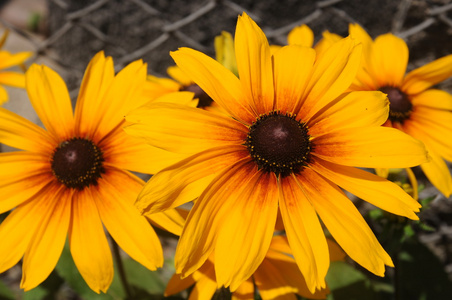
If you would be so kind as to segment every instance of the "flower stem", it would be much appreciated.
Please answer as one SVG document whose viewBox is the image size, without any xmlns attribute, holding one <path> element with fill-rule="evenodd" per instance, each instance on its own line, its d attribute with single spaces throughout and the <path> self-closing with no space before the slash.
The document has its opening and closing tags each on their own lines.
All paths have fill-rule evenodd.
<svg viewBox="0 0 452 300">
<path fill-rule="evenodd" d="M 126 293 L 126 298 L 128 299 L 132 299 L 133 293 L 130 285 L 127 279 L 127 277 L 125 271 L 124 266 L 120 253 L 118 244 L 112 239 L 111 238 L 113 251 L 119 274 L 120 280 Z"/>
</svg>

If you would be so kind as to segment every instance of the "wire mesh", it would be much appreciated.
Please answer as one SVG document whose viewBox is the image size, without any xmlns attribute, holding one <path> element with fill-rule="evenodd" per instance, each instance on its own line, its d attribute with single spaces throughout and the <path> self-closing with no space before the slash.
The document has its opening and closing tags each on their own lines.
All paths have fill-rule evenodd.
<svg viewBox="0 0 452 300">
<path fill-rule="evenodd" d="M 412 67 L 445 55 L 452 53 L 452 5 L 449 0 L 427 0 L 421 1 L 407 0 L 391 1 L 344 0 L 302 1 L 293 0 L 271 1 L 194 0 L 189 2 L 180 0 L 48 0 L 48 35 L 44 40 L 38 39 L 28 31 L 15 27 L 2 19 L 3 24 L 29 40 L 34 46 L 37 57 L 44 56 L 53 60 L 66 70 L 66 79 L 71 89 L 76 88 L 91 57 L 100 50 L 105 50 L 106 54 L 113 56 L 117 69 L 134 60 L 141 58 L 149 64 L 149 72 L 155 75 L 164 75 L 166 67 L 173 63 L 168 53 L 184 45 L 213 55 L 213 38 L 223 30 L 234 32 L 237 16 L 245 11 L 263 28 L 272 43 L 285 44 L 287 34 L 295 25 L 306 24 L 313 28 L 317 41 L 325 30 L 347 36 L 349 23 L 359 23 L 373 36 L 391 31 L 406 40 L 409 45 Z M 445 83 L 450 88 L 450 82 Z"/>
</svg>

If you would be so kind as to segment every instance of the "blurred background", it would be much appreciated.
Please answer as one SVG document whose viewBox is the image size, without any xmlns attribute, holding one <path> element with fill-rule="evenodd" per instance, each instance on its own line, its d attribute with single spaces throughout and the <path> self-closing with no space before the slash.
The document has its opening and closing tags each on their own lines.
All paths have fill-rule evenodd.
<svg viewBox="0 0 452 300">
<path fill-rule="evenodd" d="M 141 59 L 148 63 L 150 75 L 166 76 L 166 68 L 173 64 L 168 52 L 183 46 L 194 48 L 214 56 L 213 38 L 224 30 L 234 33 L 238 15 L 245 11 L 255 20 L 274 44 L 286 44 L 287 33 L 296 25 L 306 24 L 312 28 L 317 42 L 325 30 L 344 36 L 348 35 L 348 23 L 360 23 L 374 39 L 379 34 L 391 32 L 403 38 L 408 44 L 410 51 L 409 70 L 452 53 L 452 4 L 451 0 L 290 0 L 268 0 L 262 1 L 242 0 L 53 0 L 0 0 L 0 23 L 2 31 L 7 28 L 11 33 L 3 49 L 13 52 L 31 51 L 35 54 L 26 64 L 43 63 L 58 71 L 68 85 L 71 95 L 75 99 L 84 70 L 94 54 L 101 50 L 113 57 L 118 71 L 132 60 Z M 417 243 L 411 251 L 406 269 L 398 280 L 402 282 L 398 292 L 401 299 L 452 299 L 452 201 L 443 197 L 422 179 L 422 173 L 416 172 L 424 186 L 420 198 L 429 199 L 427 208 L 420 215 L 423 226 L 411 226 Z M 38 119 L 31 108 L 25 91 L 9 88 L 10 101 L 4 106 L 38 123 Z M 357 201 L 359 207 L 378 236 L 383 235 L 386 227 L 379 221 L 379 217 L 371 214 L 372 207 Z M 16 289 L 19 285 L 21 273 L 18 267 L 0 275 L 0 279 Z M 452 93 L 452 78 L 437 86 Z M 363 295 L 343 298 L 339 294 L 333 299 L 363 299 Z M 391 299 L 392 298 L 370 298 L 365 299 Z M 379 288 L 386 289 L 383 283 Z"/>
</svg>

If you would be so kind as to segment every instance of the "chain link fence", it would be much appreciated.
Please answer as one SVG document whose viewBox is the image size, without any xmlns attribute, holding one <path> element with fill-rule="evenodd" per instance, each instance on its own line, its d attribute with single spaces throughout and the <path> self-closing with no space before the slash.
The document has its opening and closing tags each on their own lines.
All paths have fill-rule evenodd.
<svg viewBox="0 0 452 300">
<path fill-rule="evenodd" d="M 410 69 L 414 68 L 445 55 L 452 54 L 452 4 L 450 0 L 324 0 L 320 1 L 308 0 L 268 0 L 264 1 L 242 0 L 194 0 L 190 1 L 176 0 L 47 0 L 48 9 L 47 24 L 47 35 L 43 38 L 0 19 L 4 26 L 25 38 L 33 45 L 36 55 L 34 60 L 44 57 L 58 64 L 73 96 L 75 96 L 85 68 L 94 54 L 101 50 L 105 50 L 106 54 L 112 56 L 118 70 L 130 62 L 140 58 L 149 64 L 149 73 L 159 76 L 165 76 L 167 67 L 174 64 L 168 52 L 184 46 L 194 48 L 214 56 L 213 42 L 216 35 L 220 34 L 222 30 L 234 32 L 238 15 L 245 11 L 254 19 L 265 32 L 271 43 L 285 44 L 287 33 L 295 26 L 307 23 L 313 30 L 318 41 L 323 31 L 327 30 L 344 36 L 348 34 L 348 23 L 360 23 L 373 37 L 388 32 L 392 32 L 406 40 L 410 50 Z M 452 206 L 443 201 L 443 206 L 432 212 L 429 218 L 438 231 L 420 237 L 428 244 L 435 244 L 435 251 L 452 277 L 452 225 L 436 212 L 441 211 L 449 220 L 452 215 Z M 449 79 L 439 86 L 452 93 L 452 80 Z"/>
<path fill-rule="evenodd" d="M 359 23 L 374 37 L 379 34 L 393 32 L 407 41 L 410 48 L 411 66 L 416 66 L 448 54 L 452 53 L 452 3 L 448 0 L 373 0 L 325 0 L 321 1 L 277 0 L 258 1 L 250 0 L 195 0 L 191 1 L 172 0 L 48 0 L 48 35 L 44 40 L 38 39 L 31 33 L 3 21 L 3 25 L 18 33 L 30 41 L 35 47 L 36 58 L 43 56 L 56 62 L 66 71 L 63 75 L 72 90 L 77 88 L 87 64 L 93 55 L 100 50 L 105 50 L 106 54 L 113 56 L 117 69 L 134 60 L 141 58 L 148 63 L 150 74 L 164 76 L 166 68 L 173 63 L 168 53 L 186 45 L 213 56 L 213 39 L 223 30 L 234 32 L 238 15 L 245 11 L 262 27 L 272 43 L 285 44 L 287 33 L 295 26 L 307 23 L 313 30 L 317 40 L 321 37 L 321 33 L 326 30 L 346 36 L 349 23 Z M 447 88 L 451 86 L 450 82 L 446 82 Z"/>
</svg>

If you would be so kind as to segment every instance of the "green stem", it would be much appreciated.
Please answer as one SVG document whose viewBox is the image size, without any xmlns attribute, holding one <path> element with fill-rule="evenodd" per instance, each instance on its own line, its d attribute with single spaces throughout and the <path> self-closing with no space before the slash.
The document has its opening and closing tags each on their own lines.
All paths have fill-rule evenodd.
<svg viewBox="0 0 452 300">
<path fill-rule="evenodd" d="M 133 294 L 132 291 L 131 287 L 127 279 L 124 266 L 120 253 L 118 244 L 112 239 L 111 238 L 112 244 L 113 252 L 117 266 L 117 267 L 119 274 L 120 280 L 126 293 L 127 299 L 132 299 Z"/>
</svg>

